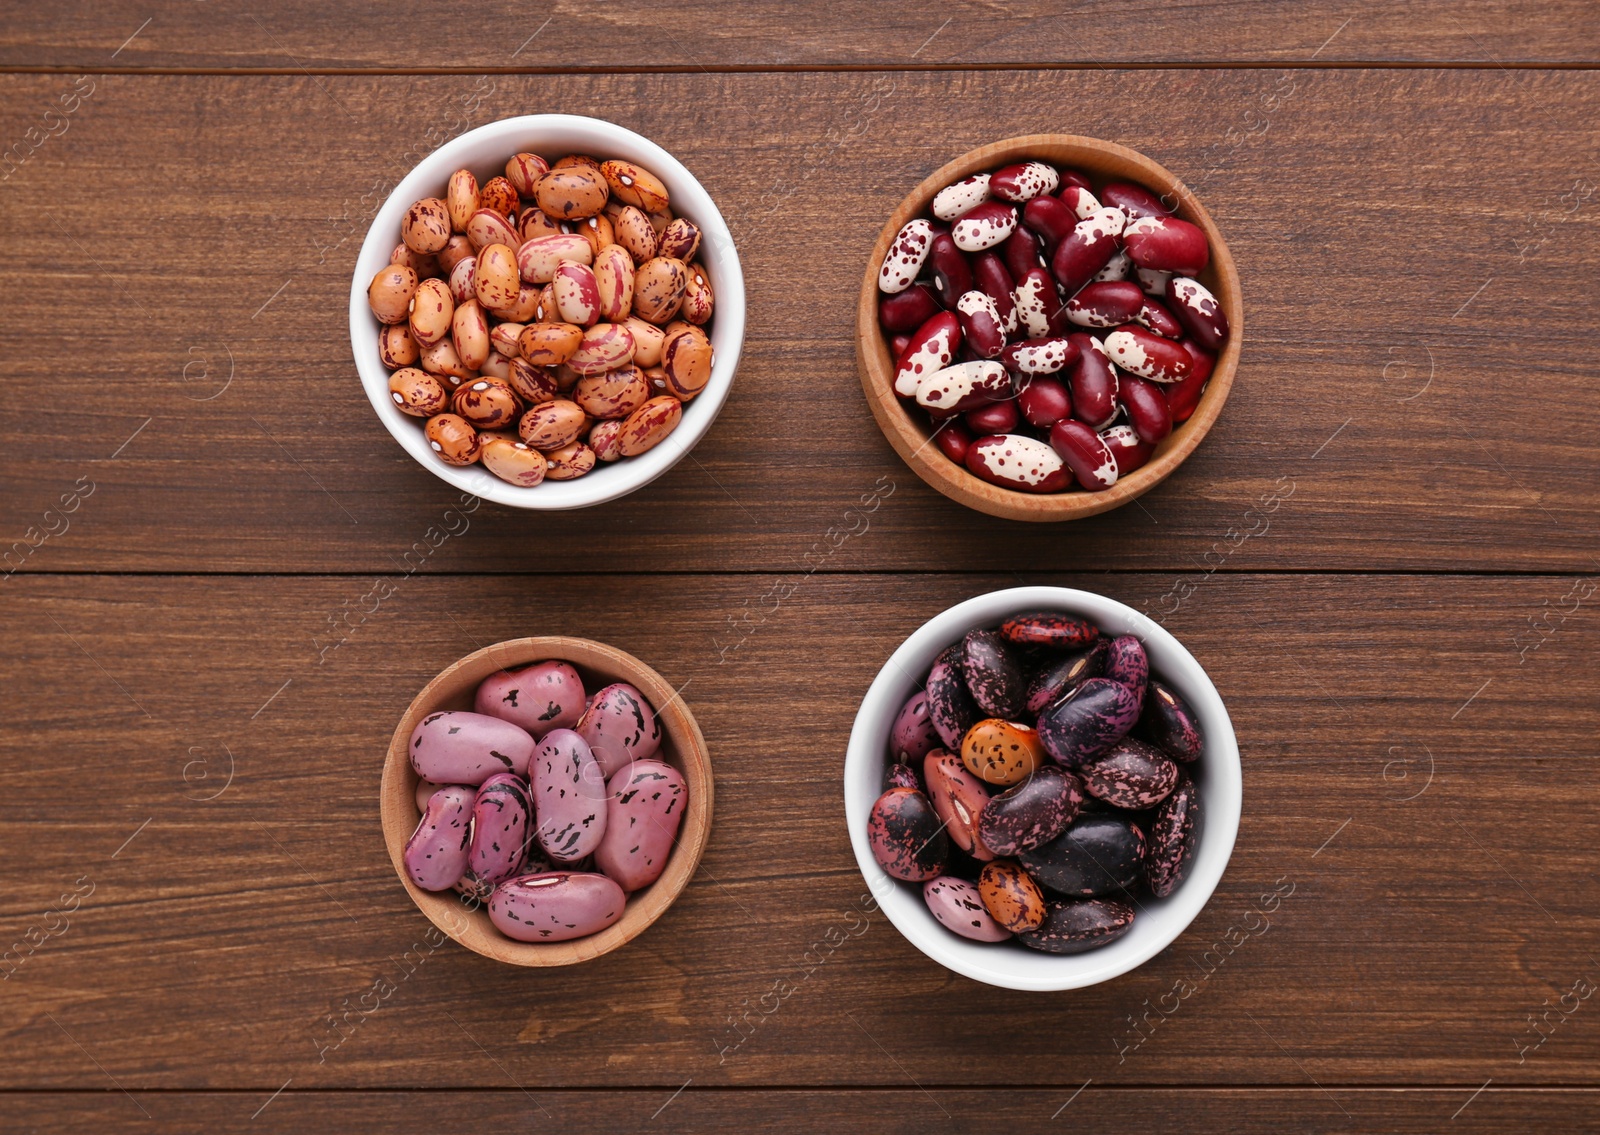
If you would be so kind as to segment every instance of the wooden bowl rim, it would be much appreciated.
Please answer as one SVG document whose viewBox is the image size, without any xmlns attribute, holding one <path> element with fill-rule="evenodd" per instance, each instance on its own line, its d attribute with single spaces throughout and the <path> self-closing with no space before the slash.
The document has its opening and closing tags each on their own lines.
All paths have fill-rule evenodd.
<svg viewBox="0 0 1600 1135">
<path fill-rule="evenodd" d="M 695 872 L 709 837 L 714 801 L 713 775 L 706 741 L 691 711 L 662 675 L 632 655 L 597 641 L 565 636 L 533 636 L 499 642 L 462 657 L 440 672 L 412 699 L 395 730 L 386 755 L 380 794 L 382 827 L 393 867 L 412 900 L 433 925 L 459 944 L 490 959 L 519 966 L 540 967 L 574 964 L 604 955 L 637 937 L 671 906 Z M 681 770 L 690 794 L 674 850 L 663 875 L 647 888 L 629 895 L 624 915 L 610 927 L 584 938 L 558 943 L 523 943 L 505 937 L 491 924 L 485 909 L 466 910 L 455 892 L 427 892 L 415 886 L 404 869 L 403 850 L 418 821 L 414 795 L 419 778 L 412 768 L 406 746 L 418 720 L 465 693 L 469 697 L 484 678 L 499 671 L 547 660 L 565 661 L 610 681 L 627 681 L 639 689 L 653 706 L 666 734 L 658 756 Z"/>
<path fill-rule="evenodd" d="M 1113 142 L 1078 135 L 1036 134 L 1003 139 L 971 150 L 934 171 L 906 196 L 886 222 L 870 256 L 858 303 L 857 338 L 858 370 L 864 393 L 882 432 L 909 467 L 940 493 L 978 511 L 1004 518 L 1031 521 L 1063 521 L 1099 514 L 1130 502 L 1164 480 L 1198 447 L 1217 419 L 1232 387 L 1243 337 L 1244 319 L 1237 271 L 1230 250 L 1207 210 L 1181 179 L 1144 154 Z M 1230 322 L 1230 333 L 1194 414 L 1158 445 L 1150 461 L 1106 491 L 1034 495 L 987 483 L 930 447 L 931 434 L 912 418 L 892 389 L 893 362 L 877 318 L 879 270 L 890 245 L 904 223 L 921 214 L 938 189 L 973 173 L 1028 157 L 1084 168 L 1090 175 L 1135 180 L 1159 195 L 1178 198 L 1177 215 L 1202 227 L 1211 246 L 1211 263 L 1200 278 L 1214 291 Z M 1121 168 L 1107 170 L 1108 163 L 1120 163 Z"/>
</svg>

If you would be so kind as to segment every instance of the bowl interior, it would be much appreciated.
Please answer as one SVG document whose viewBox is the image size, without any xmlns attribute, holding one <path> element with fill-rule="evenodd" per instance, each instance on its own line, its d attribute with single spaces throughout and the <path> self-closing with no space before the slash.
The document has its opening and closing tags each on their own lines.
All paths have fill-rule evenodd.
<svg viewBox="0 0 1600 1135">
<path fill-rule="evenodd" d="M 603 120 L 567 115 L 532 115 L 491 123 L 450 140 L 421 161 L 395 188 L 376 215 L 357 260 L 352 283 L 350 318 L 353 350 L 363 387 L 384 425 L 408 453 L 437 476 L 460 489 L 489 500 L 518 507 L 555 510 L 583 507 L 611 500 L 647 484 L 674 466 L 710 428 L 730 391 L 744 336 L 745 304 L 742 272 L 732 237 L 718 208 L 694 176 L 664 149 L 636 133 Z M 674 214 L 693 220 L 703 231 L 698 260 L 704 265 L 717 301 L 709 332 L 714 352 L 713 374 L 701 394 L 685 405 L 681 424 L 664 442 L 641 456 L 604 465 L 571 482 L 548 481 L 531 488 L 505 483 L 480 466 L 447 466 L 430 450 L 422 432 L 423 420 L 404 415 L 388 397 L 388 373 L 377 353 L 378 324 L 366 302 L 366 287 L 400 241 L 400 224 L 406 210 L 421 197 L 443 196 L 449 175 L 460 167 L 472 170 L 481 183 L 504 172 L 505 161 L 520 150 L 533 152 L 552 160 L 571 153 L 635 161 L 658 175 L 667 187 Z"/>
<path fill-rule="evenodd" d="M 1243 335 L 1243 315 L 1237 273 L 1225 240 L 1198 198 L 1171 172 L 1139 152 L 1103 140 L 1067 135 L 1034 135 L 1003 140 L 968 152 L 929 176 L 903 200 L 884 226 L 870 258 L 858 306 L 857 349 L 866 396 L 883 431 L 904 460 L 935 489 L 973 508 L 1014 519 L 1062 520 L 1101 513 L 1132 500 L 1165 479 L 1201 441 L 1219 415 L 1233 381 Z M 893 239 L 906 222 L 924 214 L 938 190 L 965 177 L 1029 158 L 1079 170 L 1089 177 L 1096 192 L 1110 181 L 1134 181 L 1176 205 L 1176 215 L 1204 229 L 1211 247 L 1211 261 L 1198 279 L 1215 294 L 1229 319 L 1231 331 L 1195 413 L 1157 446 L 1149 461 L 1106 491 L 1034 495 L 991 485 L 952 462 L 928 440 L 932 432 L 923 415 L 912 413 L 892 391 L 893 358 L 877 317 L 879 269 Z"/>
<path fill-rule="evenodd" d="M 704 739 L 690 711 L 664 678 L 633 656 L 602 644 L 574 638 L 538 637 L 501 642 L 463 658 L 434 678 L 413 700 L 394 732 L 386 758 L 381 787 L 381 812 L 386 845 L 401 881 L 425 916 L 455 941 L 487 957 L 519 966 L 570 965 L 605 953 L 635 937 L 671 905 L 695 871 L 709 834 L 713 802 L 712 773 Z M 423 716 L 443 710 L 472 710 L 477 684 L 495 672 L 549 659 L 567 660 L 579 671 L 588 694 L 617 680 L 631 683 L 647 697 L 664 729 L 658 757 L 684 773 L 689 799 L 670 861 L 658 881 L 630 895 L 623 917 L 607 929 L 585 938 L 560 943 L 525 943 L 506 938 L 491 924 L 486 909 L 469 909 L 454 892 L 427 892 L 414 886 L 401 860 L 405 845 L 420 819 L 414 797 L 419 778 L 410 764 L 407 747 L 411 733 Z"/>
<path fill-rule="evenodd" d="M 844 774 L 847 824 L 858 865 L 887 917 L 913 945 L 948 968 L 988 984 L 1024 990 L 1060 990 L 1095 984 L 1131 970 L 1170 945 L 1210 899 L 1231 854 L 1243 802 L 1239 751 L 1228 714 L 1214 685 L 1193 657 L 1167 630 L 1125 605 L 1094 593 L 1055 587 L 1021 587 L 976 597 L 935 616 L 910 636 L 891 656 L 865 695 L 850 738 Z M 961 938 L 938 923 L 926 907 L 920 885 L 893 880 L 875 861 L 866 833 L 871 806 L 881 793 L 892 721 L 942 650 L 972 629 L 995 626 L 1010 616 L 1033 610 L 1068 612 L 1088 619 L 1110 634 L 1135 634 L 1143 641 L 1153 669 L 1169 680 L 1200 717 L 1206 749 L 1200 762 L 1188 769 L 1198 783 L 1203 824 L 1188 876 L 1168 898 L 1140 897 L 1132 930 L 1105 947 L 1078 955 L 1050 955 L 1014 943 L 986 944 Z"/>
</svg>

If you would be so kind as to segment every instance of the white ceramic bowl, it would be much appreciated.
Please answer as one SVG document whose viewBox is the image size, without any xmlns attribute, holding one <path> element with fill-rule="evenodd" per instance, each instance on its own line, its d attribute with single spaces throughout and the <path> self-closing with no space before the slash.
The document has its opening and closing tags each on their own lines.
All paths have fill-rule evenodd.
<svg viewBox="0 0 1600 1135">
<path fill-rule="evenodd" d="M 1222 876 L 1235 842 L 1242 802 L 1241 762 L 1229 716 L 1214 685 L 1192 655 L 1165 629 L 1124 604 L 1093 593 L 1057 587 L 1022 587 L 990 593 L 962 602 L 926 622 L 893 653 L 866 693 L 852 731 L 843 771 L 846 815 L 852 845 L 862 873 L 889 920 L 917 948 L 949 969 L 980 982 L 1013 989 L 1039 991 L 1078 988 L 1114 978 L 1144 963 L 1176 940 L 1209 899 Z M 1066 612 L 1088 619 L 1109 635 L 1134 634 L 1143 641 L 1152 668 L 1172 684 L 1199 716 L 1205 747 L 1202 759 L 1188 770 L 1195 775 L 1200 793 L 1202 826 L 1188 875 L 1165 900 L 1141 895 L 1131 931 L 1104 947 L 1073 956 L 1036 952 L 1014 942 L 980 943 L 959 937 L 935 921 L 922 898 L 921 885 L 896 881 L 883 870 L 871 852 L 867 831 L 870 808 L 881 792 L 891 726 L 900 708 L 921 683 L 937 655 L 972 629 L 997 626 L 1008 617 L 1034 610 Z"/>
<path fill-rule="evenodd" d="M 520 508 L 554 510 L 580 508 L 613 500 L 649 483 L 673 467 L 711 427 L 731 388 L 744 337 L 745 297 L 742 271 L 729 229 L 712 199 L 689 171 L 665 150 L 634 132 L 600 119 L 547 113 L 506 119 L 464 133 L 428 155 L 400 182 L 377 213 L 356 262 L 350 297 L 351 340 L 361 382 L 378 416 L 397 442 L 428 470 L 451 485 L 485 499 Z M 377 343 L 380 326 L 367 305 L 367 286 L 400 241 L 400 225 L 405 212 L 415 201 L 428 196 L 443 197 L 449 175 L 461 167 L 472 170 L 481 183 L 503 173 L 507 159 L 524 150 L 552 160 L 571 153 L 634 161 L 656 174 L 667 187 L 673 213 L 691 219 L 703 231 L 699 259 L 709 275 L 716 302 L 710 333 L 714 354 L 713 372 L 704 391 L 686 405 L 680 425 L 665 441 L 643 455 L 606 464 L 575 480 L 520 487 L 498 479 L 480 465 L 458 467 L 445 464 L 429 448 L 419 419 L 405 415 L 392 403 Z"/>
</svg>

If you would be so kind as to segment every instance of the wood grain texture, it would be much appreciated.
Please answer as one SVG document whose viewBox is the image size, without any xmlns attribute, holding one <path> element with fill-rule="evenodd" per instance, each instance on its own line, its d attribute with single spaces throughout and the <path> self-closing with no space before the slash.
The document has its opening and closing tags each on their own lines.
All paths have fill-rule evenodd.
<svg viewBox="0 0 1600 1135">
<path fill-rule="evenodd" d="M 1081 1084 L 1462 1085 L 1441 1121 L 1477 1086 L 1596 1086 L 1600 1003 L 1579 1001 L 1532 1033 L 1529 1022 L 1580 981 L 1600 981 L 1596 936 L 1600 694 L 1593 602 L 1562 599 L 1569 582 L 1551 578 L 1215 576 L 1165 621 L 1211 673 L 1231 712 L 1245 763 L 1245 810 L 1235 855 L 1216 895 L 1175 947 L 1120 980 L 1063 995 L 1029 995 L 971 984 L 926 961 L 870 908 L 844 832 L 839 767 L 856 703 L 890 650 L 927 617 L 968 596 L 1017 582 L 1011 575 L 817 576 L 774 607 L 769 576 L 410 577 L 317 661 L 328 615 L 369 608 L 370 578 L 50 577 L 15 578 L 0 596 L 9 720 L 0 740 L 4 941 L 27 943 L 29 927 L 57 926 L 0 983 L 1 1087 L 59 1090 L 142 1089 L 251 1089 L 263 1098 L 292 1077 L 294 1088 L 659 1087 L 700 1086 L 1050 1086 L 1055 1107 Z M 416 691 L 447 661 L 509 633 L 585 633 L 635 654 L 680 688 L 704 731 L 717 772 L 717 818 L 698 875 L 672 908 L 633 944 L 555 977 L 510 969 L 448 944 L 430 948 L 428 926 L 394 878 L 378 827 L 377 788 L 389 732 Z M 1166 574 L 1025 576 L 1026 581 L 1086 586 L 1139 606 L 1170 588 Z M 1577 607 L 1536 650 L 1512 641 L 1528 613 Z"/>
<path fill-rule="evenodd" d="M 0 1097 L 0 1123 L 37 1134 L 148 1129 L 151 1120 L 173 1135 L 243 1129 L 268 1135 L 330 1129 L 360 1135 L 416 1127 L 452 1135 L 495 1129 L 649 1130 L 670 1133 L 751 1129 L 808 1135 L 821 1127 L 899 1135 L 924 1135 L 926 1131 L 1052 1133 L 1067 1129 L 1087 1135 L 1118 1135 L 1131 1129 L 1260 1135 L 1349 1131 L 1353 1124 L 1393 1133 L 1494 1133 L 1537 1126 L 1544 1131 L 1578 1130 L 1600 1103 L 1594 1090 L 1504 1090 L 1492 1085 L 1473 1098 L 1474 1086 L 1420 1090 L 1318 1089 L 1216 1090 L 1149 1088 L 1115 1090 L 1092 1081 L 1077 1097 L 1069 1090 L 1009 1089 L 1003 1092 L 904 1089 L 877 1091 L 704 1091 L 691 1085 L 675 1095 L 672 1085 L 627 1092 L 578 1091 L 302 1092 L 292 1087 L 274 1098 L 268 1093 L 44 1093 Z"/>
<path fill-rule="evenodd" d="M 372 212 L 418 154 L 457 130 L 516 113 L 556 107 L 613 118 L 673 148 L 719 202 L 740 244 L 750 296 L 750 337 L 729 404 L 692 456 L 643 492 L 595 511 L 535 518 L 485 507 L 467 535 L 423 558 L 425 571 L 560 571 L 572 565 L 534 548 L 581 544 L 588 569 L 674 571 L 843 569 L 1188 569 L 1202 558 L 1230 569 L 1591 571 L 1600 491 L 1582 424 L 1600 417 L 1590 332 L 1600 268 L 1599 80 L 1593 72 L 1285 71 L 566 76 L 557 100 L 547 77 L 101 76 L 66 126 L 11 175 L 0 198 L 8 390 L 49 389 L 64 412 L 8 415 L 0 427 L 10 490 L 0 496 L 0 533 L 24 571 L 391 571 L 437 524 L 456 496 L 397 448 L 368 409 L 347 354 L 348 273 Z M 979 142 L 1043 127 L 1115 139 L 1148 153 L 1195 187 L 1227 238 L 1241 272 L 1248 330 L 1236 383 L 1216 428 L 1180 471 L 1134 506 L 1040 532 L 971 513 L 920 484 L 881 437 L 855 383 L 851 330 L 861 266 L 885 217 L 920 177 Z M 17 136 L 70 84 L 67 76 L 10 76 L 0 83 L 0 109 Z M 839 532 L 860 532 L 861 498 L 893 485 L 868 534 L 825 556 Z M 80 477 L 95 489 L 71 518 L 45 514 Z M 1263 535 L 1258 502 L 1292 483 L 1293 495 Z"/>
<path fill-rule="evenodd" d="M 1278 3 L 1205 1 L 1178 6 L 1028 2 L 1001 5 L 971 0 L 929 6 L 876 4 L 866 0 L 831 3 L 643 3 L 631 0 L 596 8 L 567 1 L 532 8 L 500 0 L 474 5 L 472 20 L 448 20 L 435 8 L 411 2 L 334 8 L 293 0 L 263 10 L 231 2 L 197 5 L 114 0 L 98 5 L 19 6 L 0 35 L 0 65 L 16 67 L 278 69 L 573 69 L 1065 65 L 1295 61 L 1471 63 L 1600 61 L 1600 19 L 1584 0 L 1495 0 L 1470 5 L 1439 0 Z"/>
</svg>

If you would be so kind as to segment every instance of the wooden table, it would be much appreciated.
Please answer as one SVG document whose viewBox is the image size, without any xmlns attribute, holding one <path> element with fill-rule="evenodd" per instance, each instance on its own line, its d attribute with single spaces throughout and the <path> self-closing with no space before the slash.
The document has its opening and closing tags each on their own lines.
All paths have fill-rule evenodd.
<svg viewBox="0 0 1600 1135">
<path fill-rule="evenodd" d="M 666 1130 L 1572 1131 L 1600 1114 L 1600 949 L 1596 478 L 1600 10 L 1586 0 L 1146 6 L 752 4 L 373 7 L 103 2 L 10 6 L 0 30 L 6 473 L 0 856 L 0 1128 L 8 1130 Z M 1246 807 L 1233 862 L 1212 902 L 1173 948 L 1122 979 L 1071 994 L 1027 995 L 979 986 L 931 964 L 861 901 L 838 785 L 845 738 L 865 685 L 903 635 L 956 600 L 1021 581 L 1085 586 L 1151 611 L 1187 643 L 1223 690 L 1245 755 Z M 732 399 L 693 457 L 643 492 L 586 513 L 540 516 L 466 502 L 399 451 L 369 410 L 349 358 L 345 305 L 353 257 L 378 203 L 419 154 L 461 130 L 509 115 L 557 109 L 607 117 L 665 144 L 701 178 L 733 225 L 749 280 L 750 330 Z M 852 354 L 852 312 L 865 252 L 900 195 L 948 158 L 989 139 L 1040 130 L 1108 137 L 1147 152 L 1193 184 L 1230 240 L 1250 324 L 1237 384 L 1218 426 L 1184 469 L 1133 507 L 1073 525 L 1024 527 L 961 510 L 908 474 L 864 410 Z M 478 644 L 537 632 L 597 637 L 642 657 L 683 688 L 711 743 L 718 782 L 717 820 L 699 876 L 665 918 L 631 947 L 571 972 L 514 972 L 429 937 L 383 853 L 375 798 L 392 723 L 425 679 Z M 863 531 L 845 512 L 875 490 L 884 500 Z"/>
</svg>

